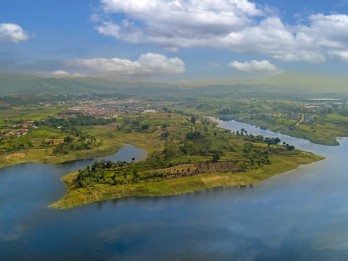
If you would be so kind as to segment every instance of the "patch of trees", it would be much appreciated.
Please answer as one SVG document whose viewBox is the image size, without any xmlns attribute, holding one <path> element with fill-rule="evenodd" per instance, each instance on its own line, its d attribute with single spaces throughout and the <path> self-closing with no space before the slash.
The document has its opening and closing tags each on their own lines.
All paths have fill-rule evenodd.
<svg viewBox="0 0 348 261">
<path fill-rule="evenodd" d="M 242 136 L 243 139 L 247 141 L 254 142 L 259 142 L 266 143 L 269 147 L 272 145 L 276 145 L 280 144 L 281 140 L 280 138 L 276 137 L 265 137 L 262 135 L 258 135 L 248 134 L 248 133 L 243 127 L 241 130 L 237 130 L 234 134 L 238 136 Z"/>
<path fill-rule="evenodd" d="M 133 157 L 132 162 L 119 161 L 115 162 L 102 160 L 94 162 L 91 166 L 89 165 L 84 169 L 80 169 L 76 180 L 78 186 L 83 187 L 87 187 L 92 186 L 95 184 L 107 184 L 112 185 L 125 184 L 130 182 L 135 183 L 150 177 L 145 176 L 140 176 L 138 170 L 139 166 L 133 163 L 134 159 Z"/>
<path fill-rule="evenodd" d="M 242 161 L 240 165 L 241 170 L 244 171 L 248 169 L 255 169 L 267 164 L 267 165 L 271 164 L 271 162 L 269 158 L 269 150 L 260 148 L 256 148 L 252 143 L 248 142 L 244 144 L 244 146 L 243 151 L 245 160 Z"/>
<path fill-rule="evenodd" d="M 147 133 L 152 131 L 153 129 L 151 125 L 148 123 L 143 121 L 146 119 L 143 117 L 138 117 L 134 119 L 132 119 L 128 118 L 123 120 L 120 125 L 117 126 L 118 130 L 120 130 L 127 133 L 134 131 L 139 132 L 143 132 Z"/>
<path fill-rule="evenodd" d="M 181 147 L 181 151 L 186 155 L 207 155 L 210 153 L 212 146 L 212 141 L 206 136 L 208 135 L 204 135 L 199 131 L 193 131 L 195 132 L 188 133 L 186 136 L 182 146 Z"/>
<path fill-rule="evenodd" d="M 0 155 L 7 153 L 15 152 L 23 150 L 32 148 L 33 146 L 33 144 L 29 141 L 19 141 L 18 138 L 11 138 L 7 140 L 6 141 L 1 139 L 0 140 Z"/>
<path fill-rule="evenodd" d="M 62 154 L 66 155 L 73 151 L 89 150 L 95 147 L 100 145 L 100 143 L 97 143 L 95 136 L 89 135 L 79 134 L 78 139 L 73 137 L 69 135 L 69 136 L 64 137 L 64 142 L 57 145 L 53 148 L 53 155 L 57 155 Z"/>
<path fill-rule="evenodd" d="M 116 119 L 112 119 L 96 118 L 95 117 L 83 115 L 75 118 L 67 118 L 63 119 L 57 118 L 52 117 L 47 119 L 48 120 L 36 121 L 35 124 L 37 126 L 43 125 L 46 126 L 55 127 L 55 128 L 59 127 L 63 127 L 68 128 L 66 127 L 81 126 L 89 126 L 106 125 L 112 123 L 116 121 Z"/>
<path fill-rule="evenodd" d="M 285 142 L 283 142 L 284 147 L 289 151 L 292 151 L 296 148 L 292 145 L 288 144 Z"/>
</svg>

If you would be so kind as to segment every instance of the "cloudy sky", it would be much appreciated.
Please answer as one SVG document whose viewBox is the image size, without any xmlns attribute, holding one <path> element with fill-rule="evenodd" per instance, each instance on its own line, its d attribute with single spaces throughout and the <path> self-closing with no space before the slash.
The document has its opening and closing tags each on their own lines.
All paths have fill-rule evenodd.
<svg viewBox="0 0 348 261">
<path fill-rule="evenodd" d="M 171 80 L 232 79 L 262 77 L 290 73 L 324 74 L 345 76 L 348 66 L 348 0 L 310 0 L 304 1 L 246 0 L 51 0 L 0 0 L 0 71 L 10 71 L 47 74 L 68 77 L 76 77 L 90 75 L 120 79 L 152 79 Z"/>
</svg>

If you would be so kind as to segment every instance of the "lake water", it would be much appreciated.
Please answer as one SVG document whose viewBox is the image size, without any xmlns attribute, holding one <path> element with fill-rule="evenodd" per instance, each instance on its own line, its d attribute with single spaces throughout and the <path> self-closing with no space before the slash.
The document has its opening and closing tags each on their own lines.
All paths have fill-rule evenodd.
<svg viewBox="0 0 348 261">
<path fill-rule="evenodd" d="M 66 173 L 84 166 L 92 161 L 88 160 L 56 165 L 26 164 L 0 169 L 0 260 L 285 260 L 348 260 L 348 139 L 340 139 L 341 146 L 329 147 L 312 144 L 307 141 L 289 137 L 262 130 L 246 124 L 220 121 L 220 126 L 234 130 L 244 128 L 250 133 L 268 136 L 279 136 L 282 140 L 299 148 L 325 156 L 326 159 L 274 177 L 250 188 L 219 188 L 174 197 L 156 198 L 131 198 L 104 202 L 62 211 L 46 208 L 49 204 L 64 195 L 65 188 L 60 179 Z M 116 154 L 113 159 L 129 160 L 133 157 L 139 159 L 144 157 L 144 152 L 128 145 Z"/>
</svg>

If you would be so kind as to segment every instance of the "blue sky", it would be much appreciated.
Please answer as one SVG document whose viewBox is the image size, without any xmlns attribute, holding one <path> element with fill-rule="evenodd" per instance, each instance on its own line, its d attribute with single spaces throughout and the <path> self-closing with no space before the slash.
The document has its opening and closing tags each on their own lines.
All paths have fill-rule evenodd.
<svg viewBox="0 0 348 261">
<path fill-rule="evenodd" d="M 294 72 L 345 75 L 348 61 L 348 1 L 344 0 L 323 1 L 313 0 L 304 1 L 248 0 L 94 0 L 2 0 L 0 4 L 0 71 L 9 71 L 48 74 L 59 76 L 72 77 L 92 75 L 122 79 L 202 80 L 206 79 L 229 80 L 244 78 L 263 77 Z"/>
</svg>

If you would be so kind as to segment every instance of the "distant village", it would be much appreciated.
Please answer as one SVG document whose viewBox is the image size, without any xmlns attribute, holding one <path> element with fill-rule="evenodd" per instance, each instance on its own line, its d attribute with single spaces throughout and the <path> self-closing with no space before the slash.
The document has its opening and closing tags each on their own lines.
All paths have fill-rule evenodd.
<svg viewBox="0 0 348 261">
<path fill-rule="evenodd" d="M 122 115 L 141 113 L 146 112 L 156 112 L 155 108 L 142 103 L 135 100 L 130 99 L 125 101 L 104 101 L 99 103 L 83 102 L 76 106 L 68 109 L 66 112 L 60 113 L 57 114 L 57 118 L 60 119 L 75 118 L 83 116 L 90 116 L 99 119 L 103 118 L 106 119 L 116 118 L 117 116 Z M 7 130 L 0 133 L 0 139 L 15 137 L 20 137 L 26 135 L 32 129 L 36 129 L 37 127 L 33 121 L 27 120 L 19 124 L 12 125 L 11 130 Z"/>
<path fill-rule="evenodd" d="M 57 117 L 62 119 L 67 118 L 72 118 L 77 117 L 82 115 L 87 116 L 91 116 L 95 118 L 103 118 L 107 119 L 110 118 L 114 118 L 120 115 L 141 113 L 144 112 L 155 112 L 156 109 L 145 104 L 138 102 L 134 100 L 121 101 L 123 102 L 112 101 L 95 104 L 93 103 L 81 103 L 80 105 L 70 108 L 67 112 L 59 113 Z"/>
</svg>

